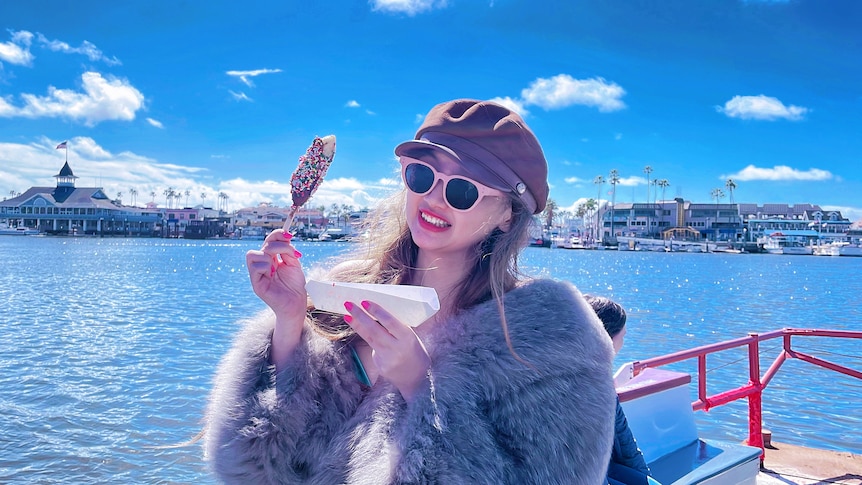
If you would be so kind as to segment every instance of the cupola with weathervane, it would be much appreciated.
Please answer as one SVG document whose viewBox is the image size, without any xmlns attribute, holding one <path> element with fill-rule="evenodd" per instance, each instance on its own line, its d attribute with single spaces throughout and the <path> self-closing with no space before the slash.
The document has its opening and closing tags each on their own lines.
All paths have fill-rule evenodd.
<svg viewBox="0 0 862 485">
<path fill-rule="evenodd" d="M 53 194 L 54 199 L 58 201 L 64 201 L 75 189 L 75 181 L 78 177 L 74 175 L 67 161 L 60 171 L 55 177 L 57 184 Z"/>
</svg>

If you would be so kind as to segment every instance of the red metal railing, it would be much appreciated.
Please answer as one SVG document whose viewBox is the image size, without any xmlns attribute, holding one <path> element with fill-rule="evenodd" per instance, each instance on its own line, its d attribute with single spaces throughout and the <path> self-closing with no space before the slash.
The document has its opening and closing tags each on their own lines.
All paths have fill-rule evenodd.
<svg viewBox="0 0 862 485">
<path fill-rule="evenodd" d="M 707 411 L 711 408 L 744 398 L 748 398 L 749 418 L 749 432 L 746 444 L 761 448 L 761 462 L 764 458 L 762 430 L 762 392 L 788 358 L 795 358 L 837 372 L 862 379 L 862 372 L 809 355 L 793 349 L 791 338 L 797 336 L 833 337 L 862 339 L 862 331 L 849 331 L 787 328 L 762 334 L 750 333 L 747 337 L 726 341 L 632 363 L 634 376 L 646 368 L 657 367 L 696 358 L 698 370 L 698 399 L 692 403 L 693 409 Z M 714 353 L 744 346 L 748 346 L 749 382 L 742 386 L 712 395 L 707 395 L 707 356 Z M 760 342 L 783 337 L 783 348 L 762 378 L 760 372 Z"/>
</svg>

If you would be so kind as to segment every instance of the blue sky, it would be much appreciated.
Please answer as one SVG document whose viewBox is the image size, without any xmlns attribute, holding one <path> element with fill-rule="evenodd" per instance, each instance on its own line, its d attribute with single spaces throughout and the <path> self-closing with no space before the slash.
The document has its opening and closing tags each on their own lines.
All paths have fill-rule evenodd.
<svg viewBox="0 0 862 485">
<path fill-rule="evenodd" d="M 227 193 L 230 210 L 263 202 L 289 206 L 289 178 L 313 136 L 333 133 L 339 138 L 336 159 L 312 204 L 368 206 L 398 184 L 393 146 L 412 137 L 424 114 L 436 103 L 458 97 L 501 100 L 522 113 L 541 141 L 550 167 L 551 197 L 564 209 L 600 194 L 608 200 L 610 187 L 594 185 L 594 178 L 616 169 L 622 179 L 614 197 L 617 202 L 646 201 L 646 166 L 653 168 L 650 178 L 668 179 L 665 196 L 709 203 L 713 188 L 725 189 L 727 177 L 735 181 L 734 201 L 752 203 L 811 203 L 842 211 L 854 221 L 862 218 L 862 62 L 862 2 L 851 0 L 821 1 L 690 0 L 596 1 L 435 0 L 184 2 L 44 1 L 0 2 L 0 197 L 35 186 L 52 186 L 66 154 L 55 145 L 68 139 L 68 158 L 81 186 L 101 186 L 131 204 L 130 189 L 136 189 L 138 206 L 152 199 L 164 206 L 163 190 L 190 191 L 189 205 L 199 204 L 205 192 L 207 205 L 216 205 L 216 194 Z"/>
</svg>

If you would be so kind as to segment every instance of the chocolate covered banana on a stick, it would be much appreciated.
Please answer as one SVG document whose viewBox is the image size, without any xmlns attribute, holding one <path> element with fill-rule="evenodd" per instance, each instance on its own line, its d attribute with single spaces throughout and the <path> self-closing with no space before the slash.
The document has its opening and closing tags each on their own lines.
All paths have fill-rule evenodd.
<svg viewBox="0 0 862 485">
<path fill-rule="evenodd" d="M 291 176 L 291 185 L 292 205 L 287 219 L 284 224 L 283 229 L 288 232 L 297 210 L 308 201 L 320 185 L 335 155 L 336 138 L 333 134 L 323 137 L 316 137 L 306 151 L 305 155 L 300 156 L 298 166 Z"/>
</svg>

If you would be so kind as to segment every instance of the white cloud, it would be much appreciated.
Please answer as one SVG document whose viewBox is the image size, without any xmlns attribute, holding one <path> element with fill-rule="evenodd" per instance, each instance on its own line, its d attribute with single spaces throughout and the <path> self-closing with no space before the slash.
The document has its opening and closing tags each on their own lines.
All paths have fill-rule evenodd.
<svg viewBox="0 0 862 485">
<path fill-rule="evenodd" d="M 7 102 L 0 103 L 0 116 L 6 117 L 45 118 L 66 118 L 83 122 L 89 127 L 103 121 L 114 120 L 133 120 L 137 111 L 143 107 L 144 95 L 125 80 L 111 77 L 103 78 L 101 74 L 96 72 L 87 72 L 82 75 L 82 92 L 48 86 L 48 95 L 21 94 L 24 105 L 16 108 Z"/>
<path fill-rule="evenodd" d="M 147 117 L 146 120 L 149 124 L 157 128 L 163 129 L 164 128 L 163 124 L 159 121 L 152 118 Z"/>
<path fill-rule="evenodd" d="M 803 119 L 805 114 L 811 111 L 807 108 L 793 105 L 785 106 L 781 101 L 776 98 L 763 95 L 753 96 L 741 96 L 737 95 L 725 103 L 723 107 L 717 105 L 716 110 L 731 118 L 762 120 L 770 121 L 782 118 L 793 121 L 798 121 Z"/>
<path fill-rule="evenodd" d="M 345 105 L 346 107 L 353 108 L 357 108 L 361 106 L 356 100 L 349 100 Z"/>
<path fill-rule="evenodd" d="M 163 162 L 130 152 L 113 153 L 98 144 L 94 139 L 87 137 L 73 137 L 68 140 L 69 164 L 77 177 L 77 187 L 102 187 L 111 198 L 122 191 L 124 203 L 131 203 L 130 190 L 137 190 L 136 204 L 141 205 L 153 201 L 164 208 L 165 202 L 164 190 L 171 188 L 183 194 L 187 190 L 191 193 L 188 203 L 193 206 L 202 203 L 200 193 L 207 193 L 206 206 L 216 206 L 218 193 L 223 192 L 229 196 L 228 203 L 230 211 L 268 201 L 287 208 L 291 202 L 289 176 L 280 181 L 242 179 L 218 180 L 205 168 Z M 45 138 L 29 144 L 0 142 L 0 199 L 9 195 L 10 191 L 22 192 L 33 186 L 54 186 L 54 177 L 63 166 L 65 153 L 55 148 L 60 141 Z M 314 206 L 349 205 L 357 208 L 372 207 L 381 199 L 401 187 L 400 179 L 390 178 L 368 181 L 342 177 L 325 179 L 309 203 Z M 180 204 L 186 204 L 184 194 Z"/>
<path fill-rule="evenodd" d="M 523 101 L 509 97 L 506 97 L 497 97 L 490 100 L 491 101 L 501 105 L 519 114 L 523 118 L 528 118 L 529 112 L 525 107 Z"/>
<path fill-rule="evenodd" d="M 4 97 L 0 97 L 0 117 L 13 117 L 16 111 L 16 108 L 9 103 Z"/>
<path fill-rule="evenodd" d="M 578 177 L 568 177 L 563 180 L 568 184 L 579 184 L 587 182 L 585 180 Z"/>
<path fill-rule="evenodd" d="M 770 168 L 761 168 L 753 165 L 749 165 L 735 174 L 718 177 L 722 180 L 729 178 L 739 181 L 766 180 L 769 181 L 822 181 L 834 178 L 833 174 L 828 171 L 814 168 L 804 171 L 787 166 L 781 165 Z"/>
<path fill-rule="evenodd" d="M 30 66 L 34 58 L 29 49 L 31 45 L 33 34 L 26 31 L 20 31 L 16 32 L 12 32 L 12 39 L 8 42 L 0 43 L 0 62 L 6 62 L 17 65 Z"/>
<path fill-rule="evenodd" d="M 417 14 L 435 9 L 441 9 L 447 6 L 447 0 L 371 0 L 372 10 L 390 13 L 403 13 L 412 16 Z"/>
<path fill-rule="evenodd" d="M 623 109 L 627 106 L 620 100 L 626 93 L 624 89 L 615 83 L 609 83 L 602 78 L 576 79 L 566 74 L 560 74 L 549 79 L 539 78 L 532 82 L 528 88 L 521 91 L 522 102 L 526 105 L 537 105 L 546 110 L 559 109 L 574 105 L 580 105 L 596 107 L 602 112 L 609 112 Z"/>
<path fill-rule="evenodd" d="M 646 179 L 639 176 L 631 176 L 629 177 L 621 178 L 617 184 L 621 186 L 633 186 L 644 185 L 647 183 Z"/>
<path fill-rule="evenodd" d="M 92 61 L 102 61 L 110 65 L 119 65 L 122 63 L 115 57 L 107 58 L 93 43 L 84 40 L 80 47 L 71 47 L 68 43 L 57 40 L 48 40 L 42 33 L 37 33 L 37 39 L 42 45 L 53 51 L 72 54 L 81 54 L 87 56 Z"/>
<path fill-rule="evenodd" d="M 280 69 L 259 69 L 255 70 L 244 70 L 246 71 L 234 70 L 226 71 L 226 75 L 237 77 L 242 82 L 248 86 L 253 88 L 254 84 L 249 78 L 264 74 L 279 73 L 283 71 Z"/>
<path fill-rule="evenodd" d="M 242 101 L 253 102 L 253 100 L 245 94 L 246 93 L 240 92 L 238 93 L 231 90 L 229 90 L 229 92 L 236 101 Z"/>
</svg>

